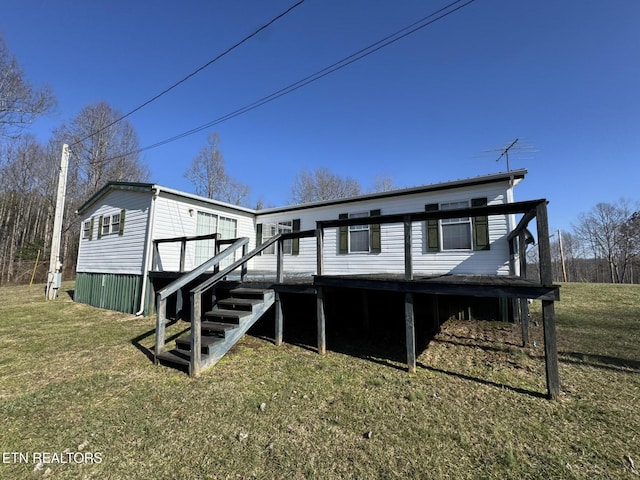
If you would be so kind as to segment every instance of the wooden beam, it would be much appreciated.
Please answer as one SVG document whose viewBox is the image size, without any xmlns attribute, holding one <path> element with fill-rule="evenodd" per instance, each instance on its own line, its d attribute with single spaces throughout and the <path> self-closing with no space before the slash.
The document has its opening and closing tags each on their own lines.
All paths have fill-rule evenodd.
<svg viewBox="0 0 640 480">
<path fill-rule="evenodd" d="M 412 253 L 411 249 L 412 243 L 412 224 L 411 219 L 409 215 L 405 215 L 403 220 L 404 226 L 404 248 L 405 270 L 405 280 L 413 280 L 412 261 Z"/>
<path fill-rule="evenodd" d="M 540 281 L 542 285 L 549 286 L 553 284 L 552 260 L 549 236 L 548 219 L 546 202 L 537 206 L 537 216 L 536 214 L 538 239 L 539 257 Z"/>
<path fill-rule="evenodd" d="M 318 352 L 323 356 L 326 352 L 326 324 L 324 298 L 324 293 L 322 287 L 317 287 L 317 338 Z"/>
<path fill-rule="evenodd" d="M 283 313 L 280 295 L 276 290 L 275 295 L 275 301 L 274 305 L 275 311 L 275 345 L 280 346 L 283 342 Z"/>
<path fill-rule="evenodd" d="M 162 300 L 158 294 L 156 303 L 157 309 L 156 328 L 155 347 L 154 351 L 155 363 L 159 364 L 158 358 L 157 356 L 164 351 L 165 345 L 165 336 L 166 314 L 166 299 Z"/>
<path fill-rule="evenodd" d="M 317 260 L 317 272 L 316 270 L 317 275 L 323 275 L 323 232 L 324 234 L 323 228 L 319 226 L 316 230 L 316 238 Z"/>
<path fill-rule="evenodd" d="M 196 377 L 200 375 L 201 363 L 201 322 L 202 308 L 201 293 L 192 293 L 191 297 L 192 301 L 191 331 L 190 344 L 191 351 L 190 376 Z"/>
<path fill-rule="evenodd" d="M 180 272 L 184 272 L 185 268 L 186 245 L 186 240 L 183 239 L 182 241 L 181 239 L 180 257 L 179 270 Z"/>
<path fill-rule="evenodd" d="M 523 347 L 527 347 L 530 345 L 529 324 L 529 318 L 528 299 L 518 299 L 520 307 L 521 327 L 522 337 L 522 341 Z"/>
<path fill-rule="evenodd" d="M 284 254 L 283 241 L 281 238 L 276 245 L 277 260 L 276 271 L 276 283 L 280 284 L 283 283 L 284 274 L 283 271 Z"/>
<path fill-rule="evenodd" d="M 543 326 L 544 332 L 545 359 L 547 388 L 549 398 L 556 400 L 559 395 L 560 387 L 558 367 L 557 342 L 556 336 L 555 317 L 555 309 L 553 301 L 542 301 Z"/>
<path fill-rule="evenodd" d="M 405 322 L 406 342 L 407 364 L 408 370 L 411 374 L 416 372 L 416 357 L 415 334 L 414 298 L 412 293 L 405 293 Z"/>
</svg>

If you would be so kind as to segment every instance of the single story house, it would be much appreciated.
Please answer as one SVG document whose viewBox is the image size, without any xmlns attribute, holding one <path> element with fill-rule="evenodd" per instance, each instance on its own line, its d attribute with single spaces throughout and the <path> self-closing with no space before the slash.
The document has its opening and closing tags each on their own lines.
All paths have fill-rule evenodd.
<svg viewBox="0 0 640 480">
<path fill-rule="evenodd" d="M 497 205 L 514 202 L 514 187 L 524 179 L 527 170 L 513 171 L 333 200 L 256 210 L 237 206 L 150 183 L 110 182 L 85 202 L 77 211 L 82 220 L 77 266 L 75 301 L 103 308 L 138 314 L 149 312 L 150 288 L 149 271 L 178 272 L 190 271 L 213 256 L 215 240 L 210 238 L 191 241 L 191 237 L 218 233 L 222 240 L 247 236 L 249 251 L 276 234 L 314 229 L 318 221 Z M 430 275 L 452 274 L 479 275 L 517 275 L 518 265 L 512 263 L 507 236 L 516 226 L 514 214 L 485 217 L 460 217 L 413 223 L 411 252 L 414 272 Z M 373 224 L 342 226 L 324 232 L 324 274 L 401 274 L 404 270 L 404 232 L 401 224 Z M 284 242 L 284 270 L 287 274 L 314 275 L 316 268 L 316 241 L 312 238 L 296 238 Z M 276 272 L 276 253 L 273 245 L 248 262 L 249 274 L 268 276 Z"/>
</svg>

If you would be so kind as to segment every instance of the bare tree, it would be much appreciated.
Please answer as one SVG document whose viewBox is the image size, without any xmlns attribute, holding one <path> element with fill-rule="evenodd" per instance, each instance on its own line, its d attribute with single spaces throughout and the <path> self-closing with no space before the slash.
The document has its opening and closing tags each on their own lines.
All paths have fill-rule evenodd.
<svg viewBox="0 0 640 480">
<path fill-rule="evenodd" d="M 358 181 L 350 177 L 343 178 L 331 172 L 329 169 L 322 167 L 312 172 L 304 170 L 297 174 L 294 180 L 291 191 L 291 199 L 293 203 L 303 203 L 355 196 L 361 194 L 361 187 Z"/>
<path fill-rule="evenodd" d="M 250 192 L 249 186 L 227 176 L 224 158 L 218 147 L 220 140 L 219 136 L 215 131 L 207 136 L 207 144 L 203 146 L 198 154 L 184 173 L 185 178 L 191 181 L 194 186 L 196 194 L 238 205 L 244 204 Z"/>
<path fill-rule="evenodd" d="M 71 144 L 68 190 L 72 196 L 83 198 L 94 193 L 109 181 L 143 181 L 149 177 L 149 170 L 138 158 L 139 139 L 133 127 L 127 120 L 114 123 L 122 114 L 104 101 L 85 107 L 69 125 L 64 125 L 54 133 L 59 144 L 66 143 Z"/>
<path fill-rule="evenodd" d="M 597 269 L 598 258 L 606 259 L 609 281 L 613 283 L 619 283 L 623 282 L 628 268 L 633 257 L 635 245 L 633 234 L 633 229 L 627 229 L 628 222 L 633 218 L 633 210 L 629 201 L 622 199 L 617 204 L 599 203 L 587 213 L 579 216 L 578 224 L 574 228 L 577 236 L 591 248 Z"/>
<path fill-rule="evenodd" d="M 398 188 L 395 183 L 392 177 L 387 175 L 376 175 L 374 180 L 373 187 L 373 192 L 385 192 L 393 190 Z"/>
<path fill-rule="evenodd" d="M 20 66 L 15 58 L 10 52 L 2 36 L 0 34 L 0 136 L 9 137 L 17 133 L 28 124 L 32 123 L 34 119 L 50 110 L 55 103 L 53 95 L 48 87 L 37 89 L 28 83 Z"/>
</svg>

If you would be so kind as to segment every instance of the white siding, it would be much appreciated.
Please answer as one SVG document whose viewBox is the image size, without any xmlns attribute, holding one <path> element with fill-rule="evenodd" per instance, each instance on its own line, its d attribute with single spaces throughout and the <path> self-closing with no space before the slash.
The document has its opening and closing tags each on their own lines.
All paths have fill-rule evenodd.
<svg viewBox="0 0 640 480">
<path fill-rule="evenodd" d="M 508 186 L 506 182 L 502 186 L 498 184 L 463 188 L 379 199 L 370 199 L 349 203 L 258 215 L 257 222 L 264 224 L 300 218 L 300 230 L 315 229 L 317 220 L 337 219 L 339 214 L 365 212 L 380 209 L 382 215 L 424 211 L 426 204 L 452 202 L 487 197 L 489 205 L 506 203 Z M 506 240 L 508 216 L 490 216 L 489 223 L 491 249 L 487 251 L 464 251 L 427 253 L 425 241 L 425 227 L 423 223 L 414 223 L 412 231 L 413 240 L 412 255 L 414 272 L 430 274 L 456 273 L 463 274 L 508 274 L 508 245 Z M 381 225 L 381 242 L 382 250 L 380 254 L 362 253 L 338 254 L 338 228 L 326 229 L 324 236 L 324 258 L 325 274 L 392 273 L 404 273 L 404 228 L 402 224 Z M 314 238 L 300 240 L 300 255 L 285 255 L 284 272 L 297 272 L 316 273 L 316 246 Z M 254 259 L 253 268 L 259 270 L 275 270 L 275 255 L 266 254 Z"/>
<path fill-rule="evenodd" d="M 118 190 L 113 190 L 108 192 L 97 205 L 83 214 L 81 228 L 81 236 L 76 271 L 89 273 L 141 274 L 144 255 L 148 213 L 152 196 L 151 192 L 142 192 Z M 107 234 L 98 239 L 99 220 L 100 216 L 119 214 L 122 209 L 126 211 L 123 236 L 117 233 Z M 82 223 L 94 219 L 93 231 L 91 240 L 82 238 Z"/>
<path fill-rule="evenodd" d="M 171 238 L 196 235 L 197 217 L 197 211 L 204 212 L 236 220 L 237 224 L 237 237 L 245 236 L 252 239 L 252 244 L 255 244 L 254 224 L 252 214 L 213 205 L 208 205 L 203 202 L 161 192 L 156 201 L 156 207 L 153 232 L 153 239 Z M 159 250 L 159 269 L 167 271 L 178 271 L 180 258 L 180 242 L 160 243 Z M 195 242 L 187 242 L 185 261 L 185 270 L 190 270 L 196 267 L 196 249 Z"/>
</svg>

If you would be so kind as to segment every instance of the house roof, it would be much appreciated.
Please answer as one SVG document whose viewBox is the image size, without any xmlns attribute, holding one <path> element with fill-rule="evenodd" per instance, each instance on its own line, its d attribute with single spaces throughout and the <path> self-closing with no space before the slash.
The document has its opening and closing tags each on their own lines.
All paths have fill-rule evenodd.
<svg viewBox="0 0 640 480">
<path fill-rule="evenodd" d="M 527 169 L 520 169 L 511 171 L 425 185 L 382 192 L 365 194 L 351 197 L 319 201 L 287 206 L 267 208 L 258 210 L 239 206 L 161 186 L 156 184 L 135 182 L 109 182 L 79 207 L 76 213 L 81 214 L 109 191 L 116 190 L 149 192 L 154 190 L 205 203 L 252 214 L 260 214 L 277 213 L 326 206 L 356 202 L 366 200 L 379 199 L 431 192 L 509 181 L 515 185 L 525 178 Z"/>
</svg>

